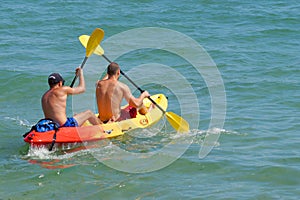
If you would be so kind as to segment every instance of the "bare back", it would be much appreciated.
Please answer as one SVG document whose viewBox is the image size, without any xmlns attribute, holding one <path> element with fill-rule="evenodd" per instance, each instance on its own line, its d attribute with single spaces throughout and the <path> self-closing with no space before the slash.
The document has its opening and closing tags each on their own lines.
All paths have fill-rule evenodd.
<svg viewBox="0 0 300 200">
<path fill-rule="evenodd" d="M 41 100 L 42 102 L 42 107 L 44 114 L 45 118 L 49 118 L 57 122 L 61 125 L 63 125 L 67 120 L 66 112 L 67 96 L 70 95 L 83 93 L 85 90 L 85 86 L 83 78 L 82 77 L 84 76 L 80 76 L 80 83 L 77 87 L 73 88 L 66 86 L 57 85 L 52 88 L 51 88 L 43 95 Z"/>
<path fill-rule="evenodd" d="M 62 77 L 57 73 L 52 73 L 48 78 L 48 82 L 50 89 L 46 92 L 44 94 L 41 99 L 42 107 L 44 114 L 45 118 L 49 118 L 57 122 L 62 126 L 66 123 L 67 119 L 66 112 L 67 97 L 70 95 L 79 94 L 85 92 L 85 83 L 82 69 L 78 66 L 75 73 L 78 78 L 79 76 L 79 83 L 76 87 L 64 86 L 64 81 Z M 77 114 L 73 116 L 79 127 L 88 119 L 91 124 L 96 125 L 100 124 L 100 120 L 96 117 L 92 111 L 88 110 Z M 65 125 L 69 127 L 69 124 Z"/>
<path fill-rule="evenodd" d="M 57 122 L 61 125 L 65 123 L 67 119 L 66 112 L 66 106 L 67 94 L 64 88 L 62 87 L 58 87 L 60 88 L 54 88 L 49 90 L 43 95 L 42 100 L 42 106 L 44 113 L 45 118 L 49 118 Z"/>
<path fill-rule="evenodd" d="M 121 108 L 120 106 L 123 98 L 124 98 L 129 102 L 132 95 L 128 86 L 114 79 L 106 79 L 97 82 L 96 91 L 97 104 L 98 108 L 99 117 L 101 121 L 115 120 L 119 118 L 121 113 Z"/>
</svg>

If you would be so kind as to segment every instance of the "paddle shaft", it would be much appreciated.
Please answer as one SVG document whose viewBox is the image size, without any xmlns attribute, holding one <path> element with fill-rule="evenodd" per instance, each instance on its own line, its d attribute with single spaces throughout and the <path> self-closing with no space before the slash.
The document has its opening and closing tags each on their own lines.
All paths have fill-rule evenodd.
<svg viewBox="0 0 300 200">
<path fill-rule="evenodd" d="M 84 66 L 88 58 L 86 55 L 80 67 L 82 69 Z M 70 87 L 74 87 L 73 86 L 77 78 L 77 76 L 76 74 L 70 86 Z"/>
<path fill-rule="evenodd" d="M 142 93 L 145 91 L 143 90 L 132 81 L 120 68 L 120 73 L 132 84 Z M 149 96 L 150 97 L 146 97 L 154 104 L 156 105 L 154 106 L 157 106 L 163 113 L 164 114 L 167 112 L 160 106 Z M 111 63 L 113 62 L 109 59 L 103 54 L 102 55 L 105 60 L 106 60 L 110 63 Z"/>
</svg>

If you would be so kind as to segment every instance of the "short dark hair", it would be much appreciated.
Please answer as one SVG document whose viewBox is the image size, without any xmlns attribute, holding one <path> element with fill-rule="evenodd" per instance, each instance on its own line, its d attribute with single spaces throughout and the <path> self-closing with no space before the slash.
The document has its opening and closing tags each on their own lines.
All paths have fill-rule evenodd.
<svg viewBox="0 0 300 200">
<path fill-rule="evenodd" d="M 109 64 L 107 68 L 107 74 L 110 75 L 116 75 L 116 74 L 120 68 L 118 64 L 114 62 L 113 62 Z"/>
</svg>

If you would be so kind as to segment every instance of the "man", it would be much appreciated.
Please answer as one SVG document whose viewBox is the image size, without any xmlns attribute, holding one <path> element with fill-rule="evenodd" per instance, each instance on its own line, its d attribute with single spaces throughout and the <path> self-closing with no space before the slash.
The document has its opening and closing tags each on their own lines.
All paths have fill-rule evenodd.
<svg viewBox="0 0 300 200">
<path fill-rule="evenodd" d="M 92 111 L 88 110 L 81 113 L 77 114 L 73 117 L 67 119 L 66 112 L 66 108 L 67 96 L 77 94 L 83 93 L 85 90 L 85 83 L 82 68 L 76 68 L 76 74 L 79 78 L 79 83 L 77 87 L 72 88 L 68 86 L 64 86 L 64 80 L 59 73 L 53 73 L 49 75 L 48 79 L 48 83 L 50 88 L 42 97 L 41 102 L 42 100 L 42 107 L 44 114 L 45 118 L 49 118 L 53 120 L 63 127 L 68 127 L 81 126 L 87 119 L 94 125 L 100 124 L 100 120 L 96 117 Z"/>
<path fill-rule="evenodd" d="M 136 114 L 136 108 L 143 108 L 143 98 L 149 97 L 149 93 L 145 90 L 137 99 L 133 96 L 128 86 L 123 83 L 119 82 L 118 80 L 120 76 L 120 66 L 116 63 L 112 62 L 107 69 L 107 74 L 103 79 L 98 81 L 96 85 L 96 95 L 99 117 L 99 119 L 104 123 L 115 121 L 119 121 L 131 118 Z M 124 97 L 131 107 L 135 109 L 135 111 L 132 109 L 127 109 L 121 110 L 121 102 Z"/>
</svg>

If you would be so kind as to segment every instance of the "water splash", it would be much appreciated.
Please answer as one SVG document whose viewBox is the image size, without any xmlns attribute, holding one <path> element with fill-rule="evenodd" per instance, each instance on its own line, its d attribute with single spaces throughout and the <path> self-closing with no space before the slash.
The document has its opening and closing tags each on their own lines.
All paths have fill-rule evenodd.
<svg viewBox="0 0 300 200">
<path fill-rule="evenodd" d="M 4 117 L 4 119 L 12 121 L 12 122 L 21 126 L 30 127 L 34 125 L 35 124 L 31 124 L 28 120 L 24 119 L 21 119 L 18 115 L 17 117 L 13 118 L 15 117 Z"/>
</svg>

